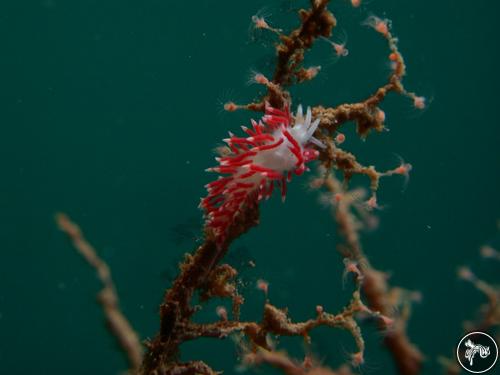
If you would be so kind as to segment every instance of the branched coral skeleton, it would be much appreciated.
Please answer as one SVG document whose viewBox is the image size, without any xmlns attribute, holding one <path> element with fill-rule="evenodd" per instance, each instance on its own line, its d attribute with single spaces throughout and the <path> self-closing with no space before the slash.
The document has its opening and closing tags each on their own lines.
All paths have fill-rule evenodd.
<svg viewBox="0 0 500 375">
<path fill-rule="evenodd" d="M 388 287 L 386 275 L 371 266 L 363 252 L 359 238 L 362 219 L 370 218 L 369 210 L 378 207 L 376 195 L 381 177 L 409 173 L 410 166 L 406 164 L 385 172 L 378 172 L 374 166 L 364 166 L 354 155 L 340 147 L 346 137 L 339 130 L 348 122 L 354 122 L 359 136 L 365 139 L 372 130 L 380 132 L 384 129 L 385 114 L 379 106 L 390 91 L 409 97 L 418 109 L 425 106 L 425 99 L 406 90 L 402 81 L 407 69 L 388 21 L 371 16 L 367 23 L 388 42 L 388 57 L 393 69 L 387 82 L 366 99 L 356 103 L 345 103 L 335 107 L 313 106 L 306 122 L 305 133 L 311 129 L 303 144 L 296 142 L 285 133 L 292 118 L 288 111 L 292 102 L 288 87 L 316 78 L 321 72 L 319 67 L 303 67 L 304 55 L 318 39 L 330 38 L 336 24 L 335 16 L 327 9 L 328 0 L 311 0 L 309 9 L 299 10 L 300 26 L 287 34 L 271 25 L 262 17 L 254 17 L 255 27 L 269 32 L 278 39 L 276 46 L 277 59 L 273 77 L 268 78 L 256 73 L 255 82 L 266 87 L 267 93 L 259 100 L 249 104 L 226 103 L 224 108 L 229 111 L 244 109 L 268 113 L 263 119 L 273 130 L 280 129 L 287 142 L 261 132 L 260 123 L 247 133 L 250 137 L 243 140 L 232 135 L 228 142 L 229 148 L 223 151 L 216 171 L 241 175 L 245 156 L 254 156 L 257 151 L 276 149 L 286 145 L 299 161 L 295 166 L 301 174 L 305 169 L 304 162 L 317 158 L 321 167 L 313 186 L 325 189 L 334 201 L 334 218 L 344 242 L 338 248 L 345 259 L 346 273 L 353 274 L 356 287 L 347 306 L 339 313 L 328 313 L 319 305 L 312 318 L 301 322 L 293 322 L 287 310 L 274 306 L 269 300 L 265 303 L 261 321 L 240 321 L 240 313 L 244 300 L 237 288 L 237 270 L 221 262 L 234 240 L 259 223 L 259 199 L 241 199 L 237 189 L 249 187 L 253 180 L 245 180 L 233 185 L 215 182 L 209 186 L 209 196 L 201 205 L 208 212 L 205 240 L 192 255 L 187 255 L 180 266 L 180 273 L 164 296 L 160 309 L 160 327 L 157 336 L 145 343 L 146 349 L 139 369 L 135 358 L 130 360 L 132 372 L 138 374 L 217 374 L 210 366 L 201 361 L 183 362 L 179 360 L 181 343 L 203 337 L 223 338 L 242 334 L 245 338 L 244 365 L 270 364 L 288 374 L 348 374 L 352 371 L 345 366 L 334 371 L 315 364 L 307 354 L 303 362 L 291 359 L 283 352 L 276 351 L 268 344 L 268 335 L 285 336 L 298 336 L 307 343 L 310 339 L 310 331 L 319 326 L 345 329 L 350 332 L 357 346 L 357 352 L 352 355 L 352 364 L 358 366 L 363 363 L 365 344 L 356 319 L 359 315 L 372 316 L 382 331 L 392 328 L 385 338 L 385 344 L 392 353 L 399 372 L 404 375 L 419 374 L 423 357 L 407 337 L 405 328 L 409 313 L 409 294 L 400 289 Z M 222 308 L 217 310 L 220 321 L 205 324 L 195 323 L 192 319 L 199 308 L 192 305 L 192 298 L 196 293 L 202 302 L 216 297 L 232 299 L 232 315 Z M 371 196 L 364 202 L 349 189 L 350 181 L 353 175 L 365 175 L 370 181 Z M 277 179 L 272 170 L 260 167 L 254 160 L 252 172 Z M 221 194 L 232 193 L 238 206 L 224 205 L 220 210 Z M 399 315 L 393 312 L 398 305 L 406 306 Z M 231 214 L 228 220 L 225 215 L 229 210 Z M 342 182 L 337 179 L 337 175 L 342 175 Z M 302 115 L 297 113 L 295 120 Z"/>
</svg>

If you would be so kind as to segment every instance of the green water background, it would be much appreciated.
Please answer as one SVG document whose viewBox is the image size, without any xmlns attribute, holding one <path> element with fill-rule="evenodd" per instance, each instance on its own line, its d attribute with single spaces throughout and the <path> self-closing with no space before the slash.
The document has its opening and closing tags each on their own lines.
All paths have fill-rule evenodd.
<svg viewBox="0 0 500 375">
<path fill-rule="evenodd" d="M 112 268 L 124 311 L 143 338 L 152 337 L 158 329 L 157 307 L 175 272 L 175 266 L 183 253 L 192 250 L 200 233 L 201 214 L 197 207 L 205 183 L 214 178 L 203 171 L 213 163 L 213 150 L 228 133 L 249 122 L 250 113 L 222 114 L 220 103 L 228 99 L 246 103 L 259 95 L 259 87 L 245 85 L 251 68 L 269 74 L 273 55 L 272 38 L 264 36 L 254 43 L 249 36 L 250 17 L 265 6 L 274 24 L 287 30 L 298 23 L 294 9 L 306 3 L 302 1 L 71 1 L 2 1 L 0 5 L 0 162 L 2 174 L 0 185 L 0 374 L 116 374 L 127 367 L 124 358 L 106 329 L 95 296 L 100 287 L 92 270 L 82 261 L 53 223 L 55 211 L 69 212 Z M 349 57 L 331 65 L 327 45 L 318 44 L 305 63 L 324 67 L 317 79 L 292 90 L 295 103 L 332 105 L 364 98 L 383 82 L 389 70 L 386 64 L 387 49 L 381 37 L 359 24 L 371 12 L 391 18 L 408 66 L 407 86 L 432 99 L 428 110 L 419 115 L 404 98 L 391 96 L 383 106 L 390 132 L 372 135 L 364 143 L 357 140 L 348 124 L 346 148 L 355 151 L 361 161 L 385 170 L 398 164 L 395 152 L 413 165 L 410 183 L 402 194 L 402 178 L 384 180 L 380 192 L 380 227 L 362 238 L 365 249 L 374 266 L 392 273 L 391 283 L 422 292 L 423 302 L 415 307 L 409 328 L 410 336 L 426 355 L 425 374 L 437 374 L 436 355 L 450 354 L 462 333 L 461 322 L 472 317 L 484 298 L 468 285 L 456 280 L 455 267 L 468 263 L 483 277 L 498 282 L 498 264 L 479 259 L 478 248 L 484 243 L 498 243 L 497 221 L 500 210 L 499 185 L 498 56 L 498 4 L 491 1 L 414 1 L 378 0 L 356 11 L 340 0 L 331 6 L 348 38 Z M 307 176 L 293 179 L 285 205 L 276 196 L 262 207 L 261 224 L 234 244 L 229 260 L 242 266 L 243 291 L 247 298 L 242 317 L 257 319 L 265 298 L 253 288 L 258 277 L 270 281 L 270 300 L 278 306 L 288 306 L 294 320 L 312 316 L 318 303 L 333 311 L 346 304 L 350 288 L 342 289 L 342 261 L 334 249 L 338 239 L 330 211 L 318 204 L 318 193 L 307 191 Z M 206 340 L 184 346 L 183 359 L 204 359 L 216 369 L 233 374 L 237 363 L 234 344 L 230 341 Z M 355 347 L 348 334 L 323 328 L 312 335 L 317 357 L 332 367 L 346 360 Z M 367 342 L 365 374 L 395 374 L 389 355 L 380 346 L 382 338 L 368 323 L 364 327 Z M 299 356 L 303 345 L 296 340 L 282 339 L 280 345 Z M 213 319 L 215 304 L 200 319 Z M 258 266 L 253 269 L 244 266 L 251 258 Z M 265 367 L 260 373 L 275 373 Z"/>
</svg>

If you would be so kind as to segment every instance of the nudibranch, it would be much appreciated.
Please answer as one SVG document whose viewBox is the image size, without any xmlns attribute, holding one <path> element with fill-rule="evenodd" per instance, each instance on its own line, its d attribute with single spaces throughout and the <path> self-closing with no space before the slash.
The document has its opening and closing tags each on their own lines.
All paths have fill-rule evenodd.
<svg viewBox="0 0 500 375">
<path fill-rule="evenodd" d="M 218 179 L 205 185 L 208 195 L 201 200 L 200 207 L 205 210 L 206 226 L 213 234 L 218 245 L 224 243 L 229 227 L 243 207 L 250 203 L 254 203 L 271 196 L 275 185 L 280 188 L 283 202 L 286 196 L 287 184 L 291 179 L 293 173 L 300 175 L 307 169 L 306 164 L 318 157 L 319 153 L 313 146 L 326 147 L 313 135 L 319 125 L 320 119 L 312 120 L 311 110 L 308 106 L 305 116 L 300 104 L 294 117 L 290 114 L 288 105 L 281 110 L 266 104 L 264 117 L 258 122 L 251 120 L 253 130 L 242 125 L 242 130 L 246 133 L 246 137 L 238 137 L 231 133 L 229 138 L 224 139 L 231 151 L 227 156 L 217 157 L 218 166 L 206 170 L 221 174 Z"/>
</svg>

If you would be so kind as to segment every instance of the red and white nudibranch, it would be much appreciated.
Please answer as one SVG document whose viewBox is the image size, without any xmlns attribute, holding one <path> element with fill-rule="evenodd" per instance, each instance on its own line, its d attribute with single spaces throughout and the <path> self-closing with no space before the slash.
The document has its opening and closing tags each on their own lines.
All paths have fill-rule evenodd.
<svg viewBox="0 0 500 375">
<path fill-rule="evenodd" d="M 312 113 L 309 107 L 304 117 L 302 106 L 299 105 L 295 116 L 291 115 L 288 106 L 281 110 L 266 105 L 265 114 L 259 122 L 251 120 L 253 129 L 241 126 L 247 137 L 238 137 L 229 132 L 230 138 L 224 139 L 231 150 L 230 155 L 215 158 L 220 165 L 206 170 L 225 175 L 206 185 L 208 195 L 201 200 L 200 207 L 205 210 L 206 224 L 207 229 L 211 230 L 219 247 L 225 241 L 228 228 L 243 207 L 269 197 L 272 193 L 275 186 L 280 186 L 282 199 L 285 200 L 287 182 L 291 181 L 292 173 L 300 175 L 307 169 L 306 164 L 318 157 L 319 152 L 311 146 L 325 147 L 320 141 L 312 136 L 319 125 L 320 119 L 312 120 Z"/>
</svg>

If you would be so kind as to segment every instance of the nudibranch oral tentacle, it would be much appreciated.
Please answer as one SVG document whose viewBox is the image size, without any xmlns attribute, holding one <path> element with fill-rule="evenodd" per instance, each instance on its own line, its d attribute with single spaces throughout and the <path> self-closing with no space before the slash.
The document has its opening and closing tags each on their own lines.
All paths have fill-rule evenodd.
<svg viewBox="0 0 500 375">
<path fill-rule="evenodd" d="M 298 106 L 296 114 L 293 118 L 287 105 L 283 110 L 272 107 L 266 103 L 265 114 L 259 122 L 251 120 L 252 129 L 242 126 L 242 130 L 248 137 L 238 137 L 230 132 L 228 138 L 224 139 L 232 153 L 223 157 L 217 157 L 218 166 L 206 170 L 226 175 L 221 177 L 205 186 L 209 194 L 201 200 L 200 207 L 205 210 L 206 226 L 213 234 L 218 245 L 222 245 L 226 240 L 227 230 L 244 205 L 257 202 L 270 197 L 276 185 L 280 188 L 283 202 L 286 196 L 287 183 L 291 180 L 292 172 L 299 176 L 308 169 L 305 164 L 319 157 L 319 152 L 311 146 L 325 147 L 321 142 L 313 136 L 319 124 L 319 118 L 313 121 L 310 106 L 304 115 L 302 105 Z"/>
</svg>

